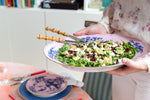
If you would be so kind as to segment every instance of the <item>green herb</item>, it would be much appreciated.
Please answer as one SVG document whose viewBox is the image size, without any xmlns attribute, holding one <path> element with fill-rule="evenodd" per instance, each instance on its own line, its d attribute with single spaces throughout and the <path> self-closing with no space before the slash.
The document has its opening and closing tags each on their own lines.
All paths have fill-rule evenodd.
<svg viewBox="0 0 150 100">
<path fill-rule="evenodd" d="M 66 43 L 59 49 L 59 51 L 56 56 L 58 60 L 62 62 L 72 66 L 85 67 L 102 67 L 116 64 L 121 63 L 121 59 L 125 57 L 126 58 L 132 59 L 135 56 L 138 49 L 133 46 L 132 45 L 130 42 L 123 41 L 121 42 L 116 42 L 109 40 L 111 41 L 103 41 L 95 40 L 97 41 L 93 41 L 87 44 L 81 44 L 77 43 L 72 45 L 70 45 Z"/>
</svg>

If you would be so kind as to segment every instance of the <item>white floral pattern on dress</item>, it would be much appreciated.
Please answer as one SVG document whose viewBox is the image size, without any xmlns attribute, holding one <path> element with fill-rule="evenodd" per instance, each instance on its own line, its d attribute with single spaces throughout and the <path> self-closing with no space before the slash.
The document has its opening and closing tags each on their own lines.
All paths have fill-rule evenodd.
<svg viewBox="0 0 150 100">
<path fill-rule="evenodd" d="M 146 31 L 150 32 L 150 20 L 146 25 L 142 27 L 142 30 L 143 32 Z"/>
<path fill-rule="evenodd" d="M 133 24 L 137 24 L 138 20 L 138 16 L 140 11 L 140 8 L 137 8 L 133 11 L 129 11 L 128 18 L 130 18 L 131 19 Z"/>
<path fill-rule="evenodd" d="M 140 39 L 141 40 L 149 44 L 150 46 L 150 30 L 149 26 L 150 20 L 149 21 L 150 17 L 149 10 L 146 9 L 150 9 L 150 4 L 150 0 L 114 0 L 114 2 L 106 9 L 105 9 L 103 18 L 100 23 L 103 22 L 102 24 L 106 24 L 104 26 L 107 28 L 110 33 L 121 32 L 118 34 L 127 33 L 123 35 L 132 36 L 134 38 Z M 104 23 L 107 22 L 107 24 Z M 149 3 L 147 3 L 148 1 Z"/>
<path fill-rule="evenodd" d="M 116 2 L 114 6 L 115 9 L 117 9 L 121 10 L 122 8 L 121 4 L 118 2 Z"/>
<path fill-rule="evenodd" d="M 114 0 L 114 1 L 110 6 L 105 9 L 103 18 L 102 19 L 99 23 L 103 24 L 107 29 L 109 33 L 116 33 L 127 36 L 138 39 L 142 41 L 147 43 L 150 47 L 150 10 L 149 12 L 150 6 L 150 0 Z M 145 60 L 148 65 L 150 70 L 150 62 L 149 60 Z M 150 48 L 148 51 L 150 52 Z M 108 24 L 105 24 L 106 23 Z"/>
</svg>

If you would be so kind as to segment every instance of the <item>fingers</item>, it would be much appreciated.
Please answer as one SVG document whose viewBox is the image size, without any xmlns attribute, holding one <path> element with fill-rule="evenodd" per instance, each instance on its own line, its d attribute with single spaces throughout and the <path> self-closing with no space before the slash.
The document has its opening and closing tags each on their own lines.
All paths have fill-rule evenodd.
<svg viewBox="0 0 150 100">
<path fill-rule="evenodd" d="M 96 25 L 92 25 L 81 30 L 73 34 L 73 35 L 77 36 L 86 35 L 99 34 L 107 33 L 107 30 L 106 29 L 103 25 L 99 24 L 94 24 Z"/>
<path fill-rule="evenodd" d="M 122 67 L 115 70 L 109 71 L 106 72 L 106 73 L 114 75 L 122 76 L 127 75 L 138 71 L 135 69 L 134 70 L 134 66 L 136 66 L 135 62 L 127 58 L 123 58 L 122 61 L 122 63 L 126 65 L 126 67 Z"/>
<path fill-rule="evenodd" d="M 147 70 L 146 64 L 144 64 L 143 60 L 139 59 L 133 60 L 131 60 L 127 58 L 123 58 L 122 60 L 122 64 L 123 63 L 130 68 L 132 68 L 136 69 L 140 71 L 144 71 Z"/>
<path fill-rule="evenodd" d="M 86 33 L 86 29 L 82 29 L 84 30 L 81 30 L 75 33 L 72 34 L 75 36 L 79 36 L 87 34 Z"/>
<path fill-rule="evenodd" d="M 115 75 L 122 76 L 130 74 L 130 69 L 127 67 L 122 67 L 120 68 L 119 68 L 115 70 L 110 71 L 106 71 L 105 73 Z"/>
<path fill-rule="evenodd" d="M 142 60 L 136 60 L 134 61 L 127 58 L 123 58 L 122 60 L 122 64 L 123 63 L 127 66 L 125 67 L 121 67 L 115 70 L 109 71 L 106 72 L 106 73 L 115 75 L 122 76 L 130 74 L 141 71 L 145 71 L 148 69 L 144 66 L 144 62 L 143 64 Z"/>
<path fill-rule="evenodd" d="M 126 64 L 125 65 L 130 67 L 130 66 L 134 67 L 132 66 L 136 66 L 136 62 L 127 58 L 123 58 L 122 61 L 122 63 Z"/>
</svg>

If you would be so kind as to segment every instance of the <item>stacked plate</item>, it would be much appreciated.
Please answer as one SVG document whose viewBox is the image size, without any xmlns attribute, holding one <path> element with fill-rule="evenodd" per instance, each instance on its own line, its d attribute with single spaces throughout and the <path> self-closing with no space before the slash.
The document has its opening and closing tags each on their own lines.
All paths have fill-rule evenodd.
<svg viewBox="0 0 150 100">
<path fill-rule="evenodd" d="M 20 85 L 19 89 L 19 93 L 23 99 L 32 100 L 57 100 L 62 98 L 66 96 L 70 93 L 72 87 L 71 85 L 67 85 L 67 80 L 66 82 L 65 78 L 55 74 L 46 74 L 44 75 L 40 75 L 32 78 L 28 80 L 27 80 Z"/>
</svg>

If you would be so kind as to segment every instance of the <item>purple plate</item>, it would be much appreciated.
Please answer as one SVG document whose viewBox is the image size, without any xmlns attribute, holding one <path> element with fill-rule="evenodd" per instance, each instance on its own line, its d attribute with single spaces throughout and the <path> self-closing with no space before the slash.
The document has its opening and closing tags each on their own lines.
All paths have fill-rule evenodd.
<svg viewBox="0 0 150 100">
<path fill-rule="evenodd" d="M 61 92 L 66 89 L 67 85 L 67 81 L 65 80 L 66 79 L 58 75 L 54 74 L 46 74 L 44 75 L 39 75 L 28 80 L 27 84 L 26 85 L 26 89 L 32 94 L 38 97 L 50 97 L 55 95 Z"/>
<path fill-rule="evenodd" d="M 41 97 L 38 97 L 30 93 L 26 88 L 26 84 L 28 80 L 25 81 L 20 85 L 19 90 L 19 95 L 25 100 L 58 100 L 63 98 L 67 96 L 67 94 L 68 96 L 72 89 L 72 86 L 70 85 L 68 85 L 66 89 L 59 93 L 53 96 L 49 97 L 43 97 L 45 98 Z"/>
<path fill-rule="evenodd" d="M 55 57 L 58 52 L 59 48 L 61 48 L 63 45 L 63 43 L 53 42 L 45 46 L 44 51 L 45 56 L 50 60 L 61 65 L 66 68 L 72 70 L 84 72 L 101 72 L 113 70 L 118 68 L 122 66 L 124 65 L 122 64 L 118 64 L 109 66 L 101 67 L 84 67 L 70 66 L 59 61 L 58 61 L 56 57 Z M 133 59 L 137 59 L 136 58 L 144 56 L 147 52 L 148 48 L 148 46 L 142 42 L 138 40 L 131 38 L 124 37 L 116 34 L 97 34 L 95 35 L 88 35 L 78 37 L 80 38 L 87 41 L 92 41 L 99 40 L 104 41 L 111 40 L 115 42 L 118 41 L 118 42 L 125 41 L 129 42 L 135 47 L 137 47 L 139 52 L 137 52 Z M 70 39 L 71 40 L 70 38 L 66 38 L 66 39 Z"/>
</svg>

